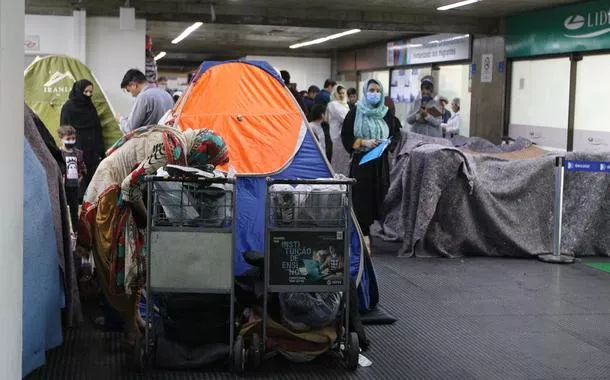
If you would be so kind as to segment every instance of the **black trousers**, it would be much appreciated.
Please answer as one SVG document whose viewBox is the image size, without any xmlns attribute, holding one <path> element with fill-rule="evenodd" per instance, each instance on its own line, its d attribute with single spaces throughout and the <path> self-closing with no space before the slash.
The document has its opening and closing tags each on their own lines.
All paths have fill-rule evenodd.
<svg viewBox="0 0 610 380">
<path fill-rule="evenodd" d="M 352 158 L 350 170 L 350 177 L 355 178 L 357 181 L 353 186 L 352 200 L 355 213 L 364 236 L 370 236 L 370 227 L 374 221 L 381 219 L 383 208 L 383 202 L 389 188 L 390 183 L 389 176 L 389 159 L 387 149 L 381 157 L 373 161 L 367 163 L 361 166 L 359 163 L 365 153 L 355 153 Z"/>
<path fill-rule="evenodd" d="M 69 209 L 73 232 L 77 232 L 78 228 L 79 194 L 79 187 L 70 187 L 66 186 L 65 189 L 67 201 Z"/>
</svg>

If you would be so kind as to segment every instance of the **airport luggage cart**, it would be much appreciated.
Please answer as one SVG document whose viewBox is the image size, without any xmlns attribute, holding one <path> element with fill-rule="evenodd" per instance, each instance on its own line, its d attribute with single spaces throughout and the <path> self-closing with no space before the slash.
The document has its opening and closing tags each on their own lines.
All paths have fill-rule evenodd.
<svg viewBox="0 0 610 380">
<path fill-rule="evenodd" d="M 279 180 L 267 178 L 267 187 L 265 225 L 264 295 L 261 356 L 267 352 L 268 330 L 268 298 L 270 293 L 342 292 L 343 296 L 340 308 L 337 339 L 333 347 L 349 370 L 357 369 L 360 349 L 357 334 L 349 330 L 350 254 L 350 246 L 352 226 L 351 218 L 352 212 L 351 195 L 353 179 L 325 179 L 303 180 L 299 179 Z M 259 338 L 255 337 L 252 342 L 257 342 Z"/>
<path fill-rule="evenodd" d="M 152 363 L 157 345 L 160 321 L 155 316 L 153 294 L 174 294 L 178 293 L 201 294 L 224 294 L 230 296 L 229 335 L 227 339 L 230 354 L 234 352 L 234 347 L 240 343 L 235 341 L 235 303 L 234 284 L 235 192 L 234 179 L 226 178 L 180 177 L 170 177 L 150 176 L 146 178 L 147 188 L 146 283 L 146 304 L 144 340 L 136 350 L 136 367 L 143 369 Z"/>
</svg>

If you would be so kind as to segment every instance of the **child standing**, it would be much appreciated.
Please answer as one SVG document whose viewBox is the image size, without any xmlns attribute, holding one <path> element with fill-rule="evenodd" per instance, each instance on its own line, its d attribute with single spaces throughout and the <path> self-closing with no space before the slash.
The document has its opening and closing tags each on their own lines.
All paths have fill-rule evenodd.
<svg viewBox="0 0 610 380">
<path fill-rule="evenodd" d="M 86 169 L 82 151 L 75 148 L 76 144 L 76 131 L 72 126 L 66 125 L 59 128 L 59 137 L 61 141 L 61 149 L 66 165 L 65 188 L 66 195 L 71 217 L 72 229 L 74 233 L 77 231 L 78 227 L 79 188 L 82 181 L 86 174 Z"/>
</svg>

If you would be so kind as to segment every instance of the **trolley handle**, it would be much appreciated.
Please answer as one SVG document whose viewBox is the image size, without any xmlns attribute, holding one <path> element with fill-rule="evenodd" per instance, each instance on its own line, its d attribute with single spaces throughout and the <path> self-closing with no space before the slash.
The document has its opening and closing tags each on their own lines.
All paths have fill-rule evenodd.
<svg viewBox="0 0 610 380">
<path fill-rule="evenodd" d="M 145 182 L 176 182 L 189 183 L 212 184 L 235 184 L 235 178 L 226 178 L 222 177 L 208 178 L 196 176 L 175 177 L 169 176 L 164 176 L 150 175 L 145 177 Z"/>
<path fill-rule="evenodd" d="M 356 180 L 352 178 L 336 179 L 331 178 L 323 179 L 274 179 L 267 176 L 266 181 L 269 186 L 278 184 L 289 185 L 301 185 L 299 184 L 308 185 L 352 185 L 356 183 Z"/>
</svg>

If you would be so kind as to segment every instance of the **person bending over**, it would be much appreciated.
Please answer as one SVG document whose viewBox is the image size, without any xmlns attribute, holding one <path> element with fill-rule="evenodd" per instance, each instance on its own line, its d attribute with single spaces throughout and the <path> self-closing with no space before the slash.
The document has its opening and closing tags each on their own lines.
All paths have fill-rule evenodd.
<svg viewBox="0 0 610 380">
<path fill-rule="evenodd" d="M 207 129 L 181 132 L 171 127 L 155 125 L 138 129 L 124 136 L 108 151 L 108 155 L 100 164 L 86 192 L 80 217 L 77 245 L 77 253 L 86 259 L 92 253 L 99 283 L 108 302 L 121 316 L 125 324 L 126 343 L 130 348 L 140 336 L 140 328 L 144 323 L 137 310 L 140 287 L 143 283 L 145 234 L 146 211 L 142 197 L 141 187 L 146 176 L 156 173 L 159 168 L 169 164 L 203 168 L 210 164 L 216 166 L 229 162 L 227 148 L 222 138 Z"/>
</svg>

